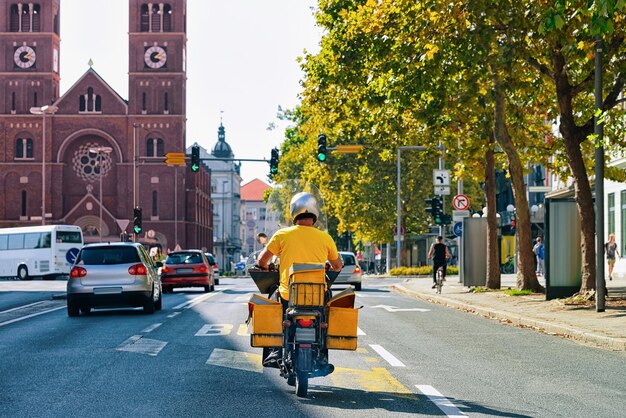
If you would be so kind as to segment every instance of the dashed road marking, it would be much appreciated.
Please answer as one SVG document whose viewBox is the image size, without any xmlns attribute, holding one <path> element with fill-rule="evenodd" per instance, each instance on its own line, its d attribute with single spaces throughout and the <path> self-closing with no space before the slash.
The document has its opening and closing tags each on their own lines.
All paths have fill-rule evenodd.
<svg viewBox="0 0 626 418">
<path fill-rule="evenodd" d="M 182 312 L 173 312 L 172 314 L 168 315 L 167 314 L 167 318 L 173 318 L 179 315 Z"/>
<path fill-rule="evenodd" d="M 156 323 L 149 326 L 140 332 L 143 333 L 148 333 L 156 329 L 162 325 L 162 323 Z"/>
<path fill-rule="evenodd" d="M 221 293 L 221 291 L 217 291 L 215 292 L 199 296 L 190 300 L 188 300 L 174 307 L 173 309 L 188 309 L 204 301 Z"/>
<path fill-rule="evenodd" d="M 432 401 L 447 417 L 451 418 L 455 418 L 468 417 L 464 414 L 445 397 L 439 392 L 431 386 L 425 385 L 415 385 L 418 389 Z"/>
<path fill-rule="evenodd" d="M 403 363 L 398 359 L 381 346 L 379 345 L 370 344 L 370 347 L 374 350 L 390 364 L 391 366 L 396 367 L 406 367 L 404 363 Z"/>
<path fill-rule="evenodd" d="M 261 355 L 253 353 L 229 350 L 216 348 L 212 352 L 206 363 L 211 365 L 260 373 L 263 373 L 263 367 L 261 361 Z"/>
</svg>

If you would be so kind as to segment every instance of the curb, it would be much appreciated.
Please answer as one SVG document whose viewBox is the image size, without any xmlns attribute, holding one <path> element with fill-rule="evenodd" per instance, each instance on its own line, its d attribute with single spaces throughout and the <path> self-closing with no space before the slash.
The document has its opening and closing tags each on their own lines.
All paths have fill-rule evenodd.
<svg viewBox="0 0 626 418">
<path fill-rule="evenodd" d="M 433 303 L 441 304 L 455 309 L 477 314 L 490 319 L 496 319 L 506 324 L 526 328 L 530 328 L 546 334 L 559 336 L 580 342 L 591 344 L 599 347 L 616 351 L 626 351 L 626 339 L 620 338 L 616 338 L 600 335 L 587 331 L 573 328 L 566 326 L 528 318 L 506 312 L 500 311 L 485 307 L 481 307 L 463 302 L 431 294 L 427 294 L 408 289 L 401 285 L 396 284 L 391 286 L 391 290 L 414 298 L 423 300 Z"/>
</svg>

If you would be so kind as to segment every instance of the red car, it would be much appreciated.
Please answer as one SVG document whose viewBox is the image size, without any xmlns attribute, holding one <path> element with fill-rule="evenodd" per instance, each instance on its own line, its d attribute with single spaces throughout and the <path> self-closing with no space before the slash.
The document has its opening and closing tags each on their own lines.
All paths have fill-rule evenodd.
<svg viewBox="0 0 626 418">
<path fill-rule="evenodd" d="M 198 250 L 182 250 L 169 253 L 162 266 L 161 273 L 162 288 L 164 293 L 171 293 L 174 288 L 191 287 L 204 287 L 205 292 L 210 292 L 214 290 L 215 285 L 213 271 L 208 259 L 202 251 Z"/>
</svg>

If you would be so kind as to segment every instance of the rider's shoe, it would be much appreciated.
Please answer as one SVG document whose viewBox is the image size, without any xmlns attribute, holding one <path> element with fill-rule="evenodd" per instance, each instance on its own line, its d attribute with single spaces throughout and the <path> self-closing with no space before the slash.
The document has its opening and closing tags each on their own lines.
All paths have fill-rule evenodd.
<svg viewBox="0 0 626 418">
<path fill-rule="evenodd" d="M 435 289 L 437 285 L 435 282 L 432 287 L 432 289 Z"/>
<path fill-rule="evenodd" d="M 328 363 L 329 364 L 321 365 L 319 369 L 311 373 L 311 377 L 321 377 L 326 376 L 334 372 L 334 367 L 332 364 Z"/>
</svg>

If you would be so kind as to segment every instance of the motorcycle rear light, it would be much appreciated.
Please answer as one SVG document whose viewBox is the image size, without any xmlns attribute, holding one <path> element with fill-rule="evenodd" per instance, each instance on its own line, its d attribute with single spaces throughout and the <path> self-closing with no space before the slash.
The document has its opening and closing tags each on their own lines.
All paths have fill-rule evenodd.
<svg viewBox="0 0 626 418">
<path fill-rule="evenodd" d="M 320 323 L 320 328 L 326 329 L 327 327 L 328 329 L 328 323 L 324 322 Z"/>
<path fill-rule="evenodd" d="M 87 271 L 85 268 L 81 267 L 73 267 L 70 273 L 70 277 L 74 278 L 83 277 L 87 275 Z"/>
<path fill-rule="evenodd" d="M 298 319 L 298 324 L 302 327 L 308 328 L 313 326 L 314 322 L 313 320 L 307 319 L 309 320 L 300 319 L 299 321 Z"/>
<path fill-rule="evenodd" d="M 361 273 L 361 270 L 359 266 L 356 266 L 354 270 L 355 275 L 356 274 Z"/>
<path fill-rule="evenodd" d="M 312 344 L 300 344 L 300 347 L 305 348 L 311 348 L 312 346 Z"/>
<path fill-rule="evenodd" d="M 287 320 L 283 321 L 283 327 L 285 328 L 289 328 L 291 325 L 291 321 Z"/>
<path fill-rule="evenodd" d="M 144 264 L 136 264 L 134 265 L 129 267 L 127 272 L 131 275 L 146 275 L 147 273 L 147 269 Z"/>
</svg>

